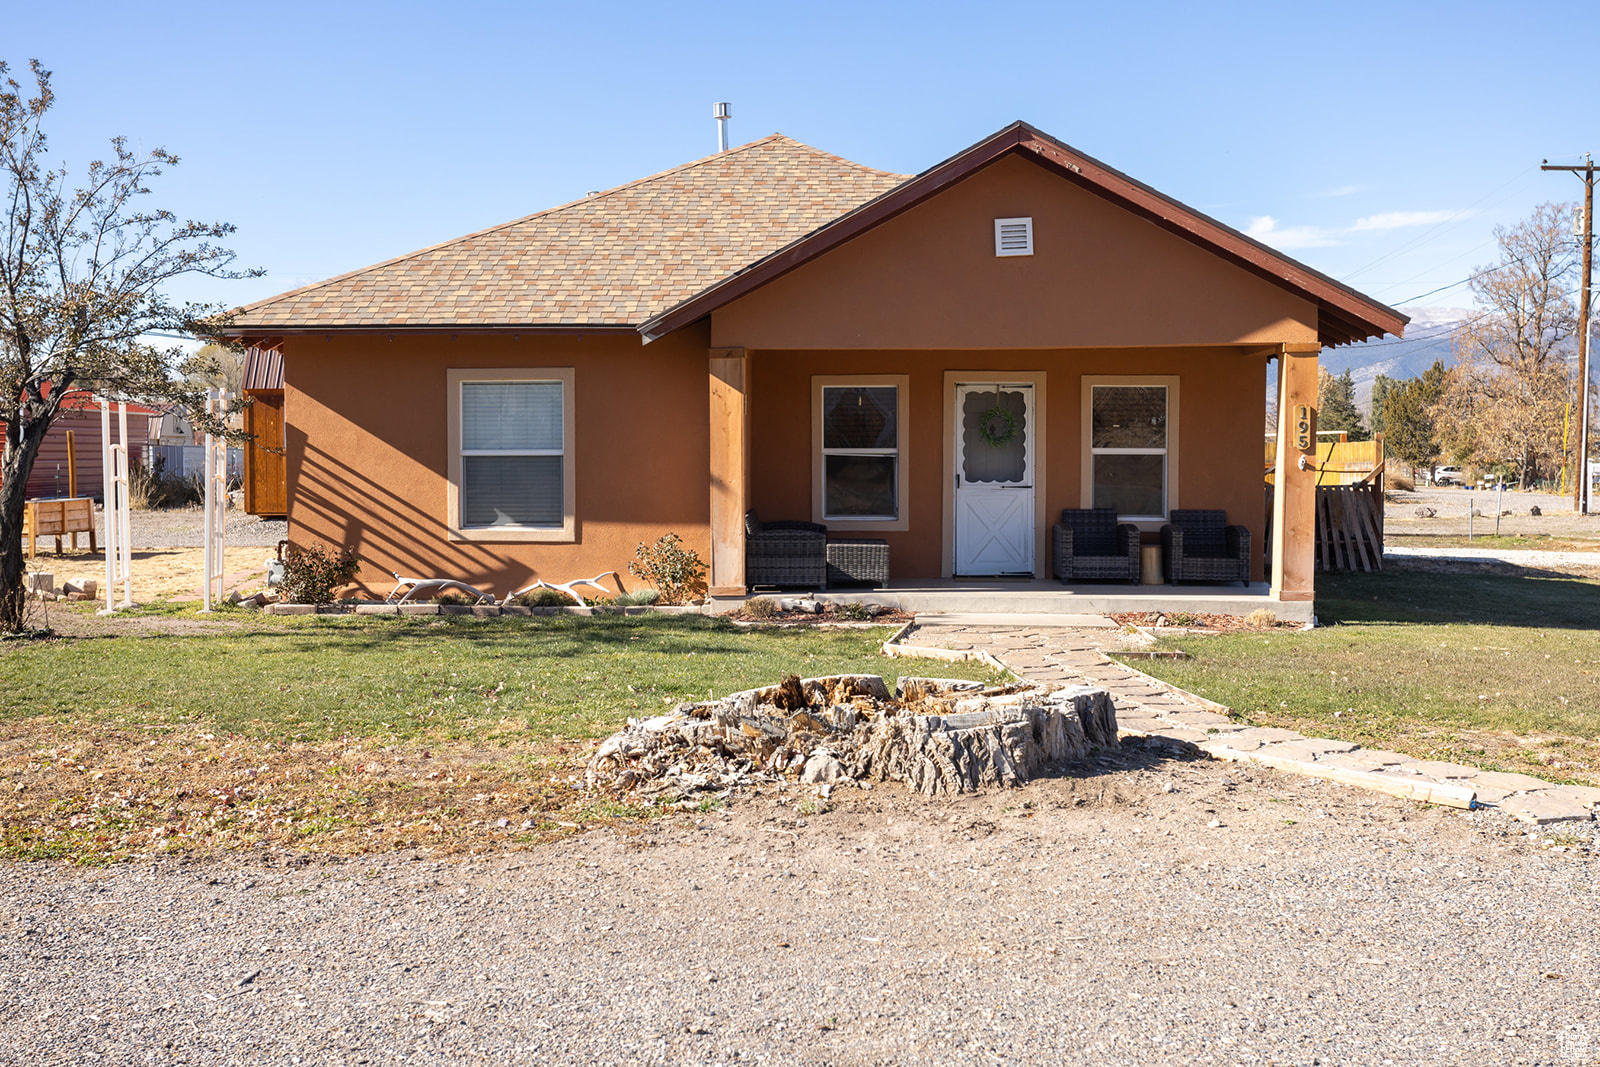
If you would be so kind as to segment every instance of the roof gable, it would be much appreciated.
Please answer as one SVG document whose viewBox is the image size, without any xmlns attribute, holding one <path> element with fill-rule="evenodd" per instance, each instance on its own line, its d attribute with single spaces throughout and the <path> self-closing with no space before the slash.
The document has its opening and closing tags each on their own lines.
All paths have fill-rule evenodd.
<svg viewBox="0 0 1600 1067">
<path fill-rule="evenodd" d="M 716 309 L 710 314 L 711 346 L 762 349 L 870 350 L 1139 348 L 1316 343 L 1318 312 L 1313 302 L 1235 266 L 1012 153 L 932 196 Z M 995 220 L 1028 218 L 1033 238 L 1029 255 L 1000 255 Z"/>
<path fill-rule="evenodd" d="M 790 243 L 904 181 L 906 176 L 871 169 L 775 134 L 761 140 L 505 224 L 248 305 L 237 312 L 229 334 L 334 329 L 400 327 L 594 326 L 630 327 L 706 289 L 748 263 Z"/>
<path fill-rule="evenodd" d="M 897 216 L 1007 156 L 1018 154 L 1145 220 L 1266 281 L 1314 303 L 1317 310 L 1317 336 L 1324 345 L 1336 345 L 1402 331 L 1409 318 L 1344 285 L 1139 182 L 1019 121 L 762 259 L 643 324 L 640 329 L 647 339 L 656 338 L 697 320 Z"/>
</svg>

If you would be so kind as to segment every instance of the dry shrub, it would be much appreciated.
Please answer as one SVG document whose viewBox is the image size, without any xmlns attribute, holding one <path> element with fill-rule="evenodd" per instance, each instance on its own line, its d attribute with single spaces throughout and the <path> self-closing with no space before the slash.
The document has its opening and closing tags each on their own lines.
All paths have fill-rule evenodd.
<svg viewBox="0 0 1600 1067">
<path fill-rule="evenodd" d="M 759 596 L 753 598 L 746 602 L 745 609 L 753 617 L 759 619 L 767 619 L 775 617 L 779 612 L 779 606 L 776 601 L 769 597 Z"/>
<path fill-rule="evenodd" d="M 683 546 L 680 536 L 670 531 L 652 545 L 641 543 L 637 546 L 635 559 L 627 564 L 630 573 L 649 582 L 660 591 L 660 602 L 670 605 L 682 604 L 694 599 L 704 591 L 706 566 L 695 551 Z"/>
<path fill-rule="evenodd" d="M 1415 490 L 1415 482 L 1410 475 L 1386 470 L 1384 476 L 1384 482 L 1386 489 L 1398 491 L 1410 492 Z"/>
<path fill-rule="evenodd" d="M 1261 628 L 1271 628 L 1276 626 L 1279 620 L 1272 610 L 1265 608 L 1258 608 L 1245 617 L 1245 622 L 1252 627 Z"/>
<path fill-rule="evenodd" d="M 330 546 L 316 544 L 304 548 L 291 545 L 284 554 L 284 577 L 279 590 L 284 603 L 323 604 L 334 603 L 334 590 L 352 582 L 360 568 L 360 560 L 350 547 L 342 547 L 336 553 Z"/>
</svg>

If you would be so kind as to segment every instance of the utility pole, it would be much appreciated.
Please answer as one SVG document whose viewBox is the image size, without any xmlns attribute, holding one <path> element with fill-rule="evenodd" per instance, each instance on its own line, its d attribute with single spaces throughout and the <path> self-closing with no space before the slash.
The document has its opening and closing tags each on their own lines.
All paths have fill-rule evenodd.
<svg viewBox="0 0 1600 1067">
<path fill-rule="evenodd" d="M 1580 295 L 1579 360 L 1579 390 L 1580 428 L 1578 446 L 1578 473 L 1574 493 L 1574 509 L 1583 514 L 1589 513 L 1590 484 L 1589 469 L 1589 344 L 1592 272 L 1593 226 L 1593 208 L 1596 165 L 1586 153 L 1586 164 L 1579 166 L 1549 165 L 1547 161 L 1542 161 L 1541 170 L 1576 172 L 1585 183 L 1582 244 L 1582 287 Z"/>
</svg>

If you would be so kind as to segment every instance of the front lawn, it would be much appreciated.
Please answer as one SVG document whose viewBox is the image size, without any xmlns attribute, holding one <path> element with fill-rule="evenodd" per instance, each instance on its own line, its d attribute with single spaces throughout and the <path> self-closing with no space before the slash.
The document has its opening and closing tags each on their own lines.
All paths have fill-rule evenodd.
<svg viewBox="0 0 1600 1067">
<path fill-rule="evenodd" d="M 1166 643 L 1189 653 L 1192 659 L 1139 662 L 1140 669 L 1227 706 L 1244 720 L 1430 757 L 1535 773 L 1548 778 L 1600 784 L 1600 581 L 1559 575 L 1435 574 L 1394 570 L 1378 574 L 1319 574 L 1317 610 L 1321 627 L 1313 631 L 1183 637 Z"/>
<path fill-rule="evenodd" d="M 137 615 L 116 635 L 0 645 L 0 856 L 104 860 L 154 850 L 204 851 L 262 845 L 341 853 L 419 845 L 447 851 L 546 838 L 587 822 L 644 814 L 581 789 L 581 767 L 591 744 L 633 716 L 655 715 L 675 704 L 776 682 L 785 674 L 881 673 L 989 678 L 984 665 L 883 658 L 878 649 L 892 629 L 740 629 L 724 621 L 691 616 L 616 616 L 491 619 L 375 616 L 271 620 L 242 614 L 205 621 L 216 632 L 139 634 Z"/>
</svg>

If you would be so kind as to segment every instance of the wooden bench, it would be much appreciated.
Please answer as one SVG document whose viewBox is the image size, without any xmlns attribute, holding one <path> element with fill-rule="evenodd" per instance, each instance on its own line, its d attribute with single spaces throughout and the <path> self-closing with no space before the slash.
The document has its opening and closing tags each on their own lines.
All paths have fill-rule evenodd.
<svg viewBox="0 0 1600 1067">
<path fill-rule="evenodd" d="M 77 534 L 88 533 L 91 553 L 97 551 L 94 501 L 90 498 L 30 499 L 24 506 L 23 534 L 29 541 L 28 558 L 36 558 L 40 538 L 54 537 L 56 554 L 62 554 L 62 536 L 71 535 L 73 551 L 78 549 Z"/>
</svg>

